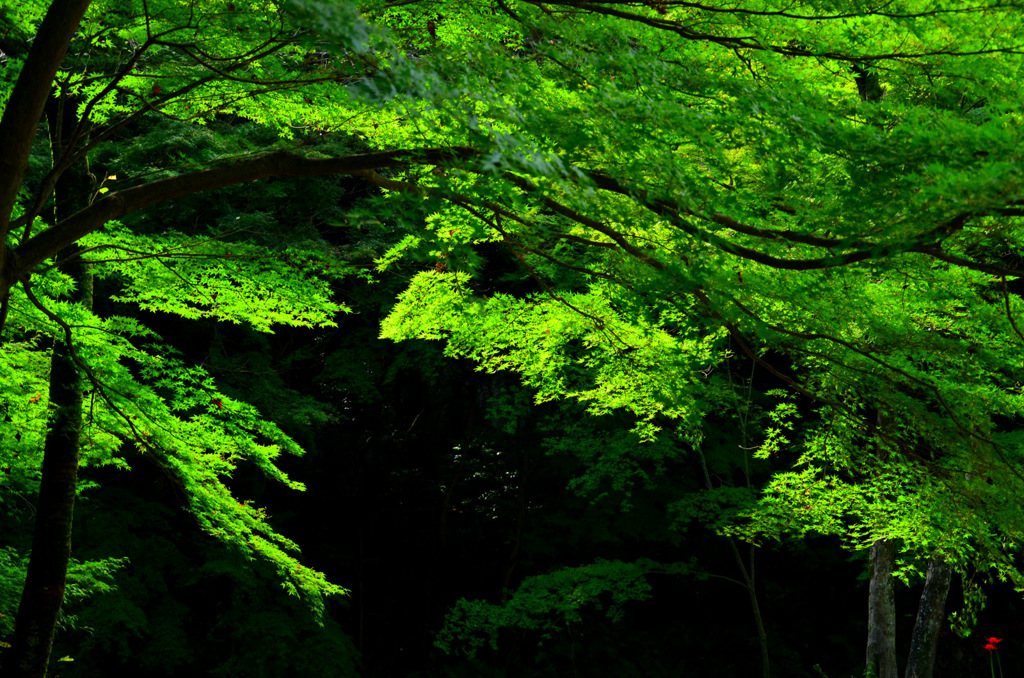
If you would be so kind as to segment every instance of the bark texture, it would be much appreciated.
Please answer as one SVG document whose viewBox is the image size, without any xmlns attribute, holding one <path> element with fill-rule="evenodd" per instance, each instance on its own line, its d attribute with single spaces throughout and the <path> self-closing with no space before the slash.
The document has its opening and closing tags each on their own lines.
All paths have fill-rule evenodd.
<svg viewBox="0 0 1024 678">
<path fill-rule="evenodd" d="M 68 345 L 61 337 L 55 341 L 52 358 L 49 395 L 51 404 L 55 408 L 44 447 L 42 474 L 30 561 L 22 596 L 16 618 L 11 647 L 5 654 L 3 675 L 7 678 L 42 678 L 46 675 L 57 619 L 63 600 L 68 562 L 70 557 L 72 520 L 76 493 L 82 406 L 82 395 L 78 370 L 72 359 Z"/>
<path fill-rule="evenodd" d="M 932 678 L 938 637 L 944 618 L 945 605 L 951 581 L 952 567 L 940 556 L 933 556 L 930 560 L 912 638 L 906 673 L 906 678 Z"/>
<path fill-rule="evenodd" d="M 893 573 L 895 558 L 895 544 L 892 540 L 880 539 L 872 545 L 869 556 L 871 573 L 869 590 L 868 633 L 866 664 L 868 675 L 878 678 L 898 678 L 895 645 L 895 613 Z"/>
</svg>

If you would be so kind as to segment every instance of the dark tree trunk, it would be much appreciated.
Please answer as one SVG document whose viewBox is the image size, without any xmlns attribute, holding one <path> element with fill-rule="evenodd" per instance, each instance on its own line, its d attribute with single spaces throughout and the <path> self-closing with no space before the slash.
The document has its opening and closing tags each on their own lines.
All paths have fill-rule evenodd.
<svg viewBox="0 0 1024 678">
<path fill-rule="evenodd" d="M 38 123 L 42 116 L 44 107 L 49 99 L 55 74 L 91 0 L 53 0 L 33 40 L 29 53 L 0 119 L 0 179 L 0 237 L 0 246 L 6 240 L 8 220 L 28 165 L 28 159 Z"/>
<path fill-rule="evenodd" d="M 877 678 L 898 678 L 895 647 L 895 613 L 893 573 L 895 558 L 895 543 L 888 539 L 880 539 L 872 545 L 869 556 L 871 573 L 869 593 L 868 632 L 866 667 L 868 674 Z"/>
<path fill-rule="evenodd" d="M 851 68 L 855 75 L 855 79 L 861 99 L 866 102 L 876 102 L 882 99 L 885 93 L 885 89 L 881 86 L 877 70 L 873 70 L 854 63 Z"/>
<path fill-rule="evenodd" d="M 906 673 L 906 678 L 932 678 L 933 672 L 938 636 L 943 620 L 946 600 L 951 583 L 952 567 L 940 556 L 935 555 L 930 559 L 917 617 L 912 638 Z"/>
<path fill-rule="evenodd" d="M 31 553 L 10 650 L 4 656 L 4 677 L 45 678 L 59 613 L 63 603 L 68 565 L 70 558 L 73 515 L 76 497 L 83 404 L 82 376 L 75 362 L 69 336 L 58 328 L 53 347 L 49 385 L 49 401 L 53 411 L 45 441 L 40 487 Z M 52 155 L 55 161 L 73 144 L 71 136 L 77 123 L 74 102 L 63 97 L 51 99 L 46 108 Z M 55 223 L 85 203 L 91 184 L 87 170 L 84 166 L 65 173 L 56 184 L 54 195 L 56 206 L 52 219 Z M 61 267 L 76 281 L 75 300 L 87 308 L 92 308 L 92 278 L 80 260 L 72 258 Z M 74 254 L 73 248 L 68 248 L 63 253 Z"/>
<path fill-rule="evenodd" d="M 25 585 L 15 621 L 15 628 L 10 649 L 5 654 L 3 675 L 7 678 L 43 678 L 46 674 L 57 619 L 63 600 L 67 568 L 70 556 L 72 520 L 76 493 L 82 406 L 82 395 L 78 370 L 62 337 L 54 342 L 49 392 L 50 402 L 54 409 L 44 447 L 44 457 L 31 554 Z"/>
</svg>

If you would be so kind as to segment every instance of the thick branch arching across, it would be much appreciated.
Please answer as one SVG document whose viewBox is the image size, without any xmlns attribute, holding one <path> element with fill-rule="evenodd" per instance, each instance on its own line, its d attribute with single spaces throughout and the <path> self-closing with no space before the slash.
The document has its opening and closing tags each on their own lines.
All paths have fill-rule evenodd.
<svg viewBox="0 0 1024 678">
<path fill-rule="evenodd" d="M 272 176 L 287 176 L 304 177 L 343 175 L 368 177 L 378 169 L 402 167 L 415 163 L 438 165 L 476 156 L 479 152 L 469 147 L 442 148 L 386 151 L 352 155 L 339 158 L 312 159 L 287 151 L 279 151 L 242 160 L 218 167 L 151 182 L 105 195 L 73 215 L 31 238 L 11 251 L 13 267 L 5 293 L 14 282 L 24 277 L 49 257 L 110 221 L 139 210 L 176 198 L 226 186 L 234 185 Z"/>
</svg>

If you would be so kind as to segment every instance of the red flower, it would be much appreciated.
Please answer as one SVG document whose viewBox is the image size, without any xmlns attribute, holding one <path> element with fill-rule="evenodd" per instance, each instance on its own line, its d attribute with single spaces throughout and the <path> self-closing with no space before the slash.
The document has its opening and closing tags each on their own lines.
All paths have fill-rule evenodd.
<svg viewBox="0 0 1024 678">
<path fill-rule="evenodd" d="M 1002 642 L 1003 639 L 994 637 L 986 638 L 986 644 L 982 647 L 987 651 L 992 652 L 998 649 L 998 644 Z"/>
<path fill-rule="evenodd" d="M 991 644 L 986 644 L 983 649 L 987 650 L 987 651 L 991 652 L 997 649 L 996 645 L 989 643 Z"/>
<path fill-rule="evenodd" d="M 993 644 L 994 645 L 998 645 L 998 643 L 1002 642 L 1003 639 L 999 638 L 991 637 L 986 639 L 987 643 Z"/>
</svg>

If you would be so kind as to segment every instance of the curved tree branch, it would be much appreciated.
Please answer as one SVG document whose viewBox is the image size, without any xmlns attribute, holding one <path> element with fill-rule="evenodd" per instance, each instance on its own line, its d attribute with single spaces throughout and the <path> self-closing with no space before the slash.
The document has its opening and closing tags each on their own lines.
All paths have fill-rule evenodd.
<svg viewBox="0 0 1024 678">
<path fill-rule="evenodd" d="M 0 196 L 0 256 L 8 233 L 10 216 L 27 167 L 29 153 L 36 135 L 36 129 L 52 87 L 54 76 L 91 0 L 54 0 L 40 26 L 11 95 L 5 105 L 0 125 Z M 5 263 L 0 257 L 0 267 Z"/>
<path fill-rule="evenodd" d="M 469 147 L 451 147 L 373 152 L 337 158 L 321 159 L 307 158 L 288 151 L 277 151 L 209 169 L 151 182 L 108 194 L 83 209 L 23 243 L 11 252 L 13 261 L 6 288 L 0 288 L 0 293 L 6 292 L 14 282 L 29 274 L 34 268 L 66 246 L 91 233 L 109 221 L 150 206 L 195 193 L 273 176 L 323 176 L 340 175 L 361 176 L 370 180 L 370 174 L 378 169 L 404 167 L 414 163 L 437 165 L 477 157 L 478 151 Z"/>
</svg>

